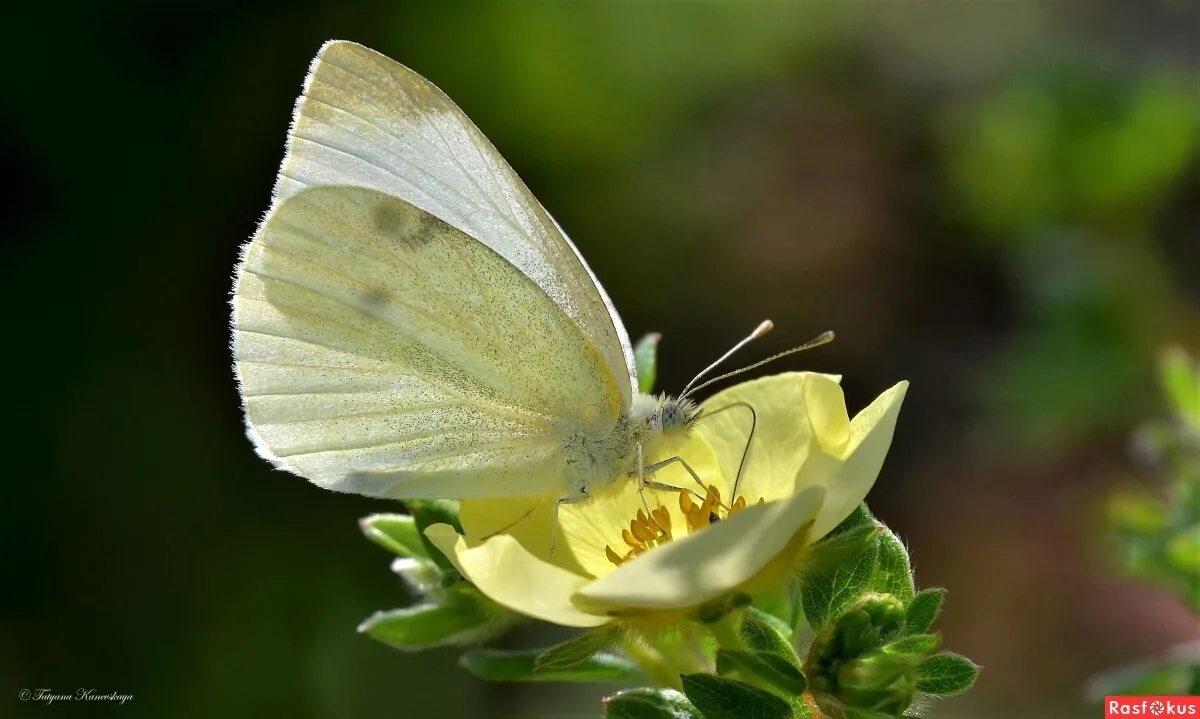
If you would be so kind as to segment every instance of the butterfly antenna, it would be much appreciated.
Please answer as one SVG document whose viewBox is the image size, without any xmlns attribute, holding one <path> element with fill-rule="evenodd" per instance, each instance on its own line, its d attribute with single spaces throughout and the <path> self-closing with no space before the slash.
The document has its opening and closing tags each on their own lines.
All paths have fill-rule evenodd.
<svg viewBox="0 0 1200 719">
<path fill-rule="evenodd" d="M 801 345 L 776 354 L 745 367 L 712 378 L 695 387 L 690 386 L 695 383 L 694 379 L 679 397 L 681 399 L 712 384 L 742 373 L 758 368 L 775 360 L 792 354 L 814 348 L 832 342 L 836 335 L 831 331 L 826 331 Z M 761 334 L 753 334 L 741 342 L 715 363 L 700 374 L 702 375 L 706 373 L 740 347 Z M 769 332 L 771 322 L 767 321 L 760 326 L 766 325 Z"/>
<path fill-rule="evenodd" d="M 740 341 L 718 359 L 695 376 L 684 389 L 680 395 L 680 399 L 686 397 L 691 387 L 699 380 L 743 347 L 752 341 L 765 335 L 773 329 L 773 324 L 771 320 L 767 319 L 760 323 L 752 333 Z"/>
</svg>

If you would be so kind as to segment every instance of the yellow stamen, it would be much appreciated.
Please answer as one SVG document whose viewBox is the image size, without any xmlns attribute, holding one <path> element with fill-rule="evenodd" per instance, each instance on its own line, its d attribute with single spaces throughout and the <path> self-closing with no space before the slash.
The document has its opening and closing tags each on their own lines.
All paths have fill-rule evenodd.
<svg viewBox="0 0 1200 719">
<path fill-rule="evenodd" d="M 641 545 L 641 542 L 628 530 L 622 528 L 622 537 L 626 544 L 635 549 Z"/>
<path fill-rule="evenodd" d="M 630 529 L 634 536 L 643 543 L 649 542 L 654 540 L 658 533 L 652 530 L 649 522 L 643 511 L 639 509 L 637 515 L 636 519 L 630 522 Z"/>
<path fill-rule="evenodd" d="M 623 558 L 618 555 L 614 552 L 610 546 L 606 545 L 605 549 L 606 555 L 609 561 L 618 566 L 623 562 Z"/>
<path fill-rule="evenodd" d="M 649 510 L 649 516 L 644 509 L 639 509 L 629 523 L 628 529 L 621 529 L 621 537 L 629 549 L 623 556 L 609 545 L 605 546 L 605 555 L 610 562 L 618 567 L 633 558 L 673 539 L 671 511 L 660 505 Z M 699 504 L 695 502 L 690 491 L 680 491 L 678 505 L 688 532 L 695 532 L 745 509 L 749 505 L 746 496 L 737 497 L 727 511 L 722 503 L 720 492 L 716 486 L 710 484 L 707 488 L 703 501 Z M 761 497 L 756 504 L 766 503 Z"/>
</svg>

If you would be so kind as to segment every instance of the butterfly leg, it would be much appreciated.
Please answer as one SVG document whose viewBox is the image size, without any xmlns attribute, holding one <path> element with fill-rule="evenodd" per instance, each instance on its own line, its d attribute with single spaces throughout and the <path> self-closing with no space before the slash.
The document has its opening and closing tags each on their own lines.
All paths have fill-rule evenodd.
<svg viewBox="0 0 1200 719">
<path fill-rule="evenodd" d="M 654 486 L 655 483 L 648 483 L 646 476 L 648 468 L 645 463 L 644 448 L 643 444 L 639 442 L 637 445 L 637 468 L 638 490 L 644 512 L 649 519 L 664 535 L 669 534 L 668 529 L 661 526 L 658 520 L 650 508 L 645 496 L 645 486 Z"/>
<path fill-rule="evenodd" d="M 552 557 L 556 547 L 556 543 L 559 521 L 559 510 L 562 505 L 567 504 L 577 504 L 588 500 L 591 496 L 585 493 L 559 498 L 554 505 L 551 527 L 549 553 Z"/>
<path fill-rule="evenodd" d="M 652 473 L 664 467 L 674 463 L 680 463 L 696 483 L 707 493 L 708 489 L 693 468 L 682 457 L 674 456 L 652 464 L 645 468 L 648 473 Z M 677 492 L 690 492 L 703 502 L 706 495 L 691 489 L 678 487 L 652 480 L 646 480 L 645 485 L 655 489 Z M 722 508 L 729 509 L 723 502 Z"/>
<path fill-rule="evenodd" d="M 735 402 L 713 411 L 702 414 L 696 421 L 697 422 L 707 419 L 727 410 L 735 408 L 743 408 L 749 411 L 751 419 L 750 428 L 745 443 L 730 497 L 730 502 L 736 501 L 738 495 L 737 492 L 748 455 L 749 449 L 755 432 L 757 421 L 757 415 L 752 405 L 746 402 Z"/>
</svg>

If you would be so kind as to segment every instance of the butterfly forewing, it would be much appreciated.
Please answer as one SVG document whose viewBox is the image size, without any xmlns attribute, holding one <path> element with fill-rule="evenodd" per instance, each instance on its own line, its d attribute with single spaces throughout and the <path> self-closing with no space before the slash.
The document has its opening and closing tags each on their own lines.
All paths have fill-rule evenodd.
<svg viewBox="0 0 1200 719">
<path fill-rule="evenodd" d="M 573 320 L 602 359 L 617 385 L 623 407 L 628 407 L 636 384 L 632 351 L 627 333 L 607 296 L 575 248 L 492 145 L 456 105 L 437 88 L 411 70 L 374 51 L 350 42 L 327 42 L 314 62 L 297 108 L 285 158 L 276 186 L 277 203 L 306 188 L 327 185 L 351 185 L 375 189 L 413 204 L 491 248 L 536 284 Z"/>
</svg>

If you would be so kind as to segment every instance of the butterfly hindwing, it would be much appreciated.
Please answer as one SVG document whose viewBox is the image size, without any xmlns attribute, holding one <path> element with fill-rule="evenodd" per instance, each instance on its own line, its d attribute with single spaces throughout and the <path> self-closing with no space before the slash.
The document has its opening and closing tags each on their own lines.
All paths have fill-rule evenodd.
<svg viewBox="0 0 1200 719">
<path fill-rule="evenodd" d="M 595 432 L 612 426 L 621 411 L 620 390 L 603 358 L 571 319 L 525 274 L 487 246 L 401 198 L 370 189 L 327 186 L 300 191 L 278 203 L 246 249 L 235 289 L 234 352 L 251 432 L 261 452 L 277 464 L 332 489 L 392 497 L 454 497 L 563 492 L 563 435 L 573 429 Z"/>
</svg>

